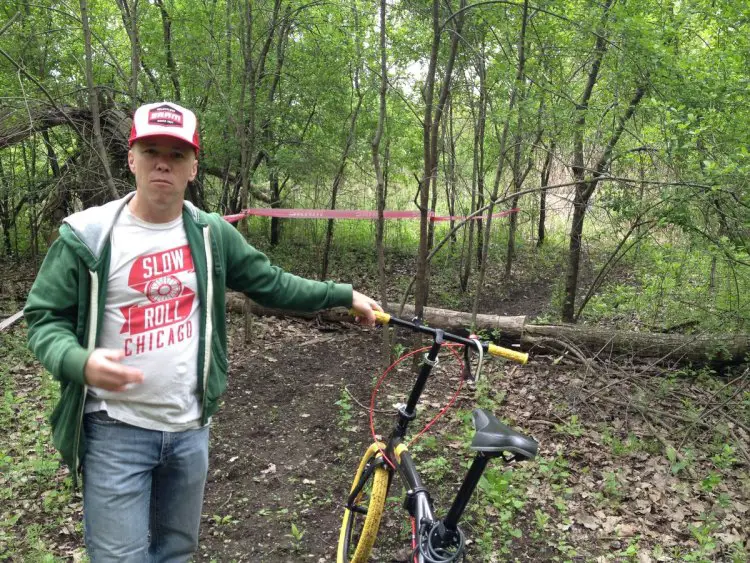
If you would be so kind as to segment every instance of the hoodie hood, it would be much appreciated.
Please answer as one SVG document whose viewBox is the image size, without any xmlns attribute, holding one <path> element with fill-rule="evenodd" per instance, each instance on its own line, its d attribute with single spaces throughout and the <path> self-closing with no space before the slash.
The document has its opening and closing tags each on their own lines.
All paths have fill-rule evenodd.
<svg viewBox="0 0 750 563">
<path fill-rule="evenodd" d="M 73 247 L 89 269 L 96 269 L 104 251 L 117 218 L 127 204 L 137 192 L 133 191 L 122 198 L 107 203 L 103 205 L 89 208 L 66 217 L 60 230 L 60 235 L 67 243 Z M 198 210 L 190 201 L 183 201 L 183 208 L 198 220 Z"/>
</svg>

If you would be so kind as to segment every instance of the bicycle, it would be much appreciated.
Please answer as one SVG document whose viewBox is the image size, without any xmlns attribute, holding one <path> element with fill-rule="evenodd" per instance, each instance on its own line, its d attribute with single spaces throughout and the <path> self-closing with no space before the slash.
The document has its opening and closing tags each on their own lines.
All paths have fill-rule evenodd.
<svg viewBox="0 0 750 563">
<path fill-rule="evenodd" d="M 465 555 L 465 536 L 458 524 L 490 459 L 500 457 L 507 463 L 532 459 L 538 451 L 538 442 L 501 423 L 489 412 L 483 409 L 474 409 L 473 414 L 475 433 L 470 448 L 477 452 L 446 516 L 440 520 L 435 517 L 430 496 L 422 481 L 404 440 L 409 424 L 416 416 L 416 407 L 432 370 L 437 365 L 440 349 L 448 342 L 463 346 L 468 369 L 471 350 L 478 354 L 474 380 L 479 378 L 485 353 L 525 364 L 528 358 L 527 354 L 498 346 L 474 337 L 466 338 L 424 325 L 416 321 L 407 321 L 385 313 L 375 312 L 379 324 L 400 326 L 432 336 L 433 341 L 425 357 L 406 404 L 397 405 L 397 422 L 386 443 L 376 441 L 368 448 L 359 465 L 347 501 L 338 542 L 337 563 L 362 563 L 368 560 L 376 538 L 385 506 L 386 497 L 394 475 L 397 471 L 406 487 L 405 508 L 412 519 L 412 541 L 413 553 L 410 559 L 418 563 L 449 563 Z M 370 404 L 373 408 L 377 385 Z M 371 428 L 374 434 L 371 408 Z"/>
</svg>

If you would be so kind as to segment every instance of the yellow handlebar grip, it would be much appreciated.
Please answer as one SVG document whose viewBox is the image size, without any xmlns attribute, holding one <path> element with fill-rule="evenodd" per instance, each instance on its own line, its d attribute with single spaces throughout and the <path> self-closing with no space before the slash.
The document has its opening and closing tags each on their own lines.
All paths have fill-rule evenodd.
<svg viewBox="0 0 750 563">
<path fill-rule="evenodd" d="M 373 310 L 374 315 L 377 323 L 385 325 L 389 324 L 391 317 L 391 315 L 387 313 L 378 311 L 377 310 Z M 356 317 L 361 315 L 353 309 L 350 309 L 349 312 L 351 315 Z"/>
<path fill-rule="evenodd" d="M 488 352 L 492 355 L 506 358 L 521 364 L 526 364 L 528 360 L 528 353 L 520 352 L 506 348 L 490 343 L 488 347 Z"/>
<path fill-rule="evenodd" d="M 386 325 L 390 322 L 391 316 L 391 315 L 387 313 L 374 310 L 373 312 L 375 316 L 377 322 L 381 324 Z"/>
</svg>

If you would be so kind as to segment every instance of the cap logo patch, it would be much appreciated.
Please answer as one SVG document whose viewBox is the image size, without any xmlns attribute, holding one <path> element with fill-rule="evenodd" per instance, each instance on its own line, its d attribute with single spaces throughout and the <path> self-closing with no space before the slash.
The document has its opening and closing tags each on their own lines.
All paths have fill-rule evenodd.
<svg viewBox="0 0 750 563">
<path fill-rule="evenodd" d="M 170 127 L 183 127 L 183 116 L 181 112 L 170 106 L 166 105 L 162 105 L 149 111 L 148 118 L 148 122 L 150 125 L 154 125 Z"/>
</svg>

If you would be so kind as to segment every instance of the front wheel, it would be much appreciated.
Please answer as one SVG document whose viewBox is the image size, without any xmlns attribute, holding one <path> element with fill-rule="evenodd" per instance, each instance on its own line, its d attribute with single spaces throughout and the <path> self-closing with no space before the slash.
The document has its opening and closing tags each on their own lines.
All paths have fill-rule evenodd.
<svg viewBox="0 0 750 563">
<path fill-rule="evenodd" d="M 380 450 L 386 447 L 381 443 L 376 443 L 371 445 L 363 457 L 356 473 L 350 493 L 358 491 L 351 508 L 345 508 L 338 546 L 337 563 L 363 563 L 367 562 L 376 538 L 384 508 L 387 494 L 389 478 L 389 471 L 381 464 L 382 456 Z"/>
</svg>

